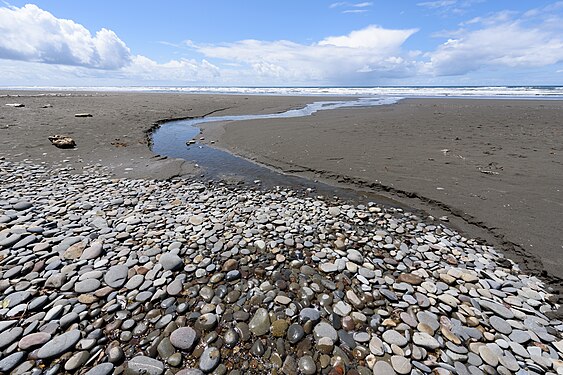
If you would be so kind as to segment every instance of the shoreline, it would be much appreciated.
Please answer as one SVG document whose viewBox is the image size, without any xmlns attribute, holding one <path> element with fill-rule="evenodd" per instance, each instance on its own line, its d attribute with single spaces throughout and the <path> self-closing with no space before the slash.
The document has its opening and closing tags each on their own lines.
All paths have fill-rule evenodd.
<svg viewBox="0 0 563 375">
<path fill-rule="evenodd" d="M 206 142 L 216 141 L 214 146 L 274 169 L 334 185 L 355 189 L 368 189 L 430 214 L 437 211 L 436 218 L 448 214 L 452 226 L 469 234 L 495 243 L 521 263 L 531 272 L 542 277 L 561 290 L 561 274 L 554 273 L 554 266 L 545 273 L 541 259 L 534 253 L 517 245 L 509 238 L 504 238 L 505 234 L 485 222 L 477 215 L 473 215 L 433 197 L 418 192 L 414 189 L 405 189 L 392 183 L 383 183 L 377 180 L 335 172 L 325 168 L 313 168 L 295 163 L 288 163 L 281 157 L 276 159 L 266 157 L 258 147 L 243 149 L 235 142 L 225 141 L 223 132 L 229 132 L 229 138 L 236 128 L 236 134 L 249 140 L 265 133 L 257 130 L 256 123 L 266 122 L 279 128 L 280 124 L 285 127 L 291 122 L 302 128 L 321 117 L 323 122 L 332 117 L 331 125 L 336 121 L 354 121 L 354 117 L 363 112 L 380 113 L 390 111 L 389 105 L 372 108 L 339 109 L 302 118 L 250 121 L 243 121 L 222 126 L 218 124 L 203 125 Z M 162 94 L 145 94 L 105 93 L 63 93 L 62 99 L 79 98 L 84 96 L 95 99 L 112 98 L 130 105 L 138 103 L 143 99 L 154 106 L 134 108 L 137 112 L 134 117 L 143 122 L 137 123 L 127 123 L 121 131 L 132 132 L 135 139 L 141 133 L 146 140 L 151 131 L 150 125 L 161 124 L 171 119 L 200 117 L 222 111 L 226 114 L 265 113 L 271 111 L 281 111 L 297 107 L 316 100 L 327 100 L 327 97 L 293 97 L 251 96 L 246 97 L 233 95 L 217 96 L 207 96 L 183 94 L 164 94 L 167 99 L 173 98 L 172 103 L 168 100 L 162 101 Z M 103 154 L 109 155 L 101 164 L 108 166 L 115 176 L 134 178 L 168 178 L 178 175 L 197 175 L 199 170 L 188 162 L 155 157 L 141 139 L 136 139 L 124 147 L 116 146 L 108 148 L 109 134 L 102 134 L 101 141 L 106 150 L 90 150 L 90 163 Z M 55 149 L 43 140 L 39 148 L 50 152 L 53 156 L 40 155 L 34 150 L 16 157 L 33 155 L 39 160 L 46 160 L 52 163 L 67 160 L 77 168 L 83 163 L 81 154 L 77 159 L 73 154 L 75 150 L 66 151 Z M 391 107 L 401 106 L 404 102 L 417 103 L 427 101 L 440 103 L 457 99 L 444 99 L 440 101 L 428 99 L 405 99 Z M 74 132 L 78 131 L 76 122 L 64 128 Z M 106 124 L 97 124 L 97 131 L 108 129 Z M 49 101 L 50 96 L 33 97 L 41 101 Z M 154 104 L 169 106 L 165 109 L 157 109 Z M 460 99 L 465 104 L 470 104 L 472 99 Z M 291 137 L 291 130 L 286 129 L 286 137 Z M 155 113 L 149 115 L 148 110 L 142 108 L 148 108 Z M 264 138 L 253 141 L 265 143 Z M 493 236 L 487 236 L 485 232 L 493 232 Z M 83 141 L 77 150 L 85 147 Z M 361 120 L 367 120 L 364 114 Z M 0 153 L 6 153 L 5 147 Z M 456 215 L 462 219 L 456 221 Z M 257 102 L 249 104 L 244 101 Z"/>
<path fill-rule="evenodd" d="M 244 121 L 220 125 L 203 124 L 202 128 L 206 143 L 214 142 L 214 146 L 280 171 L 345 187 L 362 188 L 385 194 L 410 206 L 431 213 L 436 210 L 451 217 L 458 217 L 463 221 L 455 225 L 471 234 L 494 242 L 512 255 L 532 272 L 550 280 L 562 290 L 562 273 L 558 253 L 563 246 L 563 240 L 557 232 L 557 223 L 563 223 L 563 218 L 551 206 L 551 219 L 539 219 L 539 224 L 548 223 L 551 227 L 550 239 L 544 242 L 538 241 L 526 245 L 511 235 L 521 230 L 521 226 L 511 233 L 501 226 L 497 218 L 489 219 L 480 211 L 470 210 L 468 196 L 451 200 L 430 190 L 429 185 L 440 189 L 444 183 L 437 182 L 437 176 L 450 177 L 456 173 L 453 169 L 432 165 L 439 170 L 434 173 L 427 167 L 420 171 L 434 177 L 431 181 L 419 172 L 405 167 L 405 162 L 415 162 L 412 157 L 406 161 L 401 159 L 401 153 L 386 149 L 390 160 L 395 159 L 400 161 L 389 164 L 404 168 L 404 172 L 390 176 L 385 165 L 374 163 L 381 168 L 372 174 L 363 172 L 347 173 L 346 169 L 363 156 L 358 151 L 347 157 L 347 150 L 338 147 L 338 142 L 351 145 L 361 144 L 363 137 L 370 137 L 368 126 L 381 120 L 380 128 L 396 124 L 392 118 L 400 115 L 405 107 L 423 107 L 417 111 L 427 111 L 429 106 L 438 106 L 445 116 L 448 105 L 470 112 L 467 108 L 477 104 L 489 106 L 479 118 L 486 127 L 488 113 L 504 106 L 528 106 L 537 111 L 539 107 L 552 106 L 546 110 L 553 112 L 548 121 L 556 122 L 563 110 L 562 101 L 523 101 L 468 99 L 405 99 L 394 105 L 350 110 L 342 109 L 294 120 Z M 492 185 L 491 190 L 502 191 L 503 184 L 513 188 L 516 180 L 532 190 L 537 182 L 534 175 L 528 182 L 522 180 L 522 175 L 516 170 L 508 180 L 503 169 L 516 168 L 519 161 L 510 161 L 511 157 L 491 157 L 492 165 L 481 164 L 476 171 L 462 171 L 467 174 L 456 179 L 447 188 L 453 189 L 461 183 L 468 183 L 478 192 L 478 183 L 472 182 L 467 178 L 483 180 Z M 562 190 L 557 190 L 557 186 L 563 186 L 563 182 L 557 174 L 557 166 L 563 165 L 562 150 L 557 144 L 557 139 L 563 139 L 562 131 L 552 127 L 555 137 L 547 140 L 553 145 L 545 161 L 556 164 L 544 173 L 551 178 L 552 193 L 548 194 L 536 194 L 538 200 L 563 201 Z M 329 134 L 344 134 L 338 123 L 364 121 L 358 126 L 364 126 L 358 136 L 334 141 L 325 137 L 318 141 L 319 133 L 324 130 Z M 327 166 L 328 157 L 336 147 L 339 159 L 347 163 L 345 167 Z M 447 154 L 468 152 L 468 147 L 462 147 L 453 135 L 446 143 L 453 149 Z M 531 202 L 511 215 L 522 214 L 525 221 L 529 210 L 532 217 L 539 212 Z M 532 137 L 524 137 L 502 146 L 506 155 L 521 142 L 526 142 Z M 541 158 L 536 157 L 527 170 L 542 170 L 545 166 Z M 395 132 L 393 136 L 385 135 L 380 140 L 396 144 L 401 139 L 400 133 Z M 441 147 L 436 147 L 433 154 L 421 153 L 429 159 L 439 160 Z M 466 137 L 473 137 L 470 132 L 451 128 L 447 131 Z M 487 153 L 486 146 L 472 142 L 470 146 Z M 413 130 L 422 142 L 429 141 L 429 137 Z M 284 134 L 292 134 L 287 136 L 281 147 L 275 143 Z M 515 109 L 517 116 L 530 109 Z M 451 159 L 447 162 L 463 168 L 461 164 Z M 294 136 L 298 146 L 286 141 Z M 373 147 L 382 146 L 372 136 Z M 498 199 L 489 195 L 478 199 L 488 200 Z M 541 139 L 529 147 L 541 147 Z M 499 141 L 500 134 L 491 138 L 491 142 Z M 433 127 L 425 118 L 422 125 Z M 531 125 L 515 123 L 515 127 Z M 416 111 L 410 111 L 410 121 Z M 529 155 L 523 155 L 524 159 L 529 162 Z M 398 121 L 405 121 L 404 113 Z M 491 232 L 493 237 L 487 236 L 485 232 Z M 473 194 L 467 188 L 465 194 Z M 450 119 L 437 120 L 442 123 Z M 470 155 L 476 159 L 481 155 Z M 322 149 L 332 150 L 323 153 Z M 538 133 L 546 130 L 539 128 Z M 409 186 L 414 180 L 415 186 Z M 457 120 L 457 125 L 464 120 Z M 475 112 L 483 111 L 482 107 Z"/>
<path fill-rule="evenodd" d="M 306 196 L 291 188 L 261 189 L 202 178 L 200 174 L 170 169 L 171 159 L 151 157 L 146 142 L 147 119 L 184 116 L 200 98 L 123 95 L 104 97 L 72 97 L 56 103 L 53 108 L 42 108 L 43 101 L 28 101 L 24 107 L 0 111 L 0 134 L 11 136 L 0 141 L 0 372 L 13 374 L 79 372 L 102 374 L 186 374 L 218 373 L 232 375 L 278 373 L 372 374 L 417 373 L 556 373 L 563 369 L 563 314 L 559 289 L 521 268 L 505 250 L 458 232 L 451 225 L 411 211 L 372 203 L 353 204 L 314 195 Z M 299 157 L 307 130 L 337 157 L 342 148 L 361 163 L 351 146 L 366 149 L 362 141 L 345 138 L 359 131 L 363 110 L 315 115 L 280 125 L 280 137 L 264 123 L 242 125 L 243 135 L 254 125 L 260 127 L 247 140 L 277 151 L 260 137 L 274 133 L 274 139 L 294 145 L 291 158 Z M 270 100 L 214 97 L 197 105 L 200 114 L 216 111 L 279 110 L 299 104 L 300 98 Z M 75 138 L 78 148 L 61 151 L 46 143 L 44 137 L 56 129 Z M 408 138 L 389 137 L 392 149 L 408 159 Z M 377 111 L 379 120 L 388 112 L 396 119 L 398 107 L 383 107 Z M 324 129 L 340 144 L 323 143 Z M 236 134 L 236 122 L 224 127 L 225 134 Z M 357 133 L 366 141 L 373 129 Z M 74 113 L 90 113 L 92 117 L 74 117 Z M 337 128 L 315 129 L 315 124 Z M 424 119 L 418 107 L 416 119 Z"/>
</svg>

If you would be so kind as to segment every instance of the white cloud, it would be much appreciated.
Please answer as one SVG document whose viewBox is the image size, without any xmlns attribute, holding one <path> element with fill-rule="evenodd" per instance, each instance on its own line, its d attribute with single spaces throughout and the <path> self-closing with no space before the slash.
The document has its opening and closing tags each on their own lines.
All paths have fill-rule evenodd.
<svg viewBox="0 0 563 375">
<path fill-rule="evenodd" d="M 32 4 L 28 4 L 21 8 L 13 7 L 0 7 L 0 58 L 56 64 L 63 64 L 105 69 L 115 69 L 127 65 L 130 61 L 130 52 L 124 42 L 120 40 L 114 32 L 103 28 L 93 36 L 85 27 L 70 20 L 60 19 Z"/>
<path fill-rule="evenodd" d="M 478 26 L 475 30 L 462 29 L 455 32 L 455 36 L 439 46 L 436 50 L 427 54 L 431 60 L 425 66 L 425 70 L 438 76 L 445 75 L 462 75 L 474 71 L 493 68 L 527 68 L 542 67 L 563 62 L 563 39 L 558 31 L 542 23 L 531 25 L 524 23 L 522 19 L 514 18 L 515 13 L 504 11 L 485 17 L 475 18 L 462 24 Z"/>
<path fill-rule="evenodd" d="M 456 4 L 457 0 L 442 0 L 438 1 L 434 1 L 422 2 L 416 4 L 419 6 L 424 7 L 432 9 L 436 8 L 440 8 L 450 6 Z"/>
<path fill-rule="evenodd" d="M 358 3 L 344 2 L 336 2 L 329 5 L 329 8 L 346 7 L 352 7 L 361 8 L 370 7 L 374 4 L 371 2 L 362 2 Z"/>
<path fill-rule="evenodd" d="M 350 10 L 345 10 L 341 12 L 344 14 L 355 14 L 369 12 L 365 9 L 348 9 Z"/>
<path fill-rule="evenodd" d="M 349 9 L 342 10 L 341 13 L 346 14 L 355 14 L 368 12 L 368 8 L 374 4 L 371 2 L 361 2 L 357 3 L 349 2 L 336 2 L 329 5 L 329 8 L 333 9 L 336 8 L 347 8 Z"/>
<path fill-rule="evenodd" d="M 212 80 L 220 75 L 219 68 L 205 60 L 199 62 L 192 59 L 186 59 L 172 60 L 168 62 L 160 64 L 144 56 L 133 56 L 131 64 L 123 68 L 122 71 L 128 78 L 133 78 L 145 81 L 181 81 L 204 82 Z"/>
<path fill-rule="evenodd" d="M 466 13 L 467 11 L 472 5 L 485 1 L 486 0 L 439 0 L 435 1 L 429 1 L 421 2 L 417 3 L 417 6 L 426 8 L 432 11 L 434 11 L 443 16 L 456 15 L 460 15 Z"/>
<path fill-rule="evenodd" d="M 395 51 L 413 34 L 419 30 L 415 29 L 403 29 L 401 30 L 387 29 L 372 25 L 360 30 L 353 31 L 347 35 L 343 36 L 328 37 L 320 41 L 317 45 L 324 46 L 331 46 L 355 48 L 361 48 L 370 49 L 378 53 L 387 53 Z"/>
<path fill-rule="evenodd" d="M 376 26 L 370 26 L 361 30 L 354 31 L 345 36 L 330 36 L 316 43 L 306 45 L 283 40 L 270 42 L 254 40 L 245 40 L 233 43 L 218 45 L 194 45 L 197 51 L 209 58 L 222 59 L 230 62 L 234 61 L 244 64 L 260 76 L 268 76 L 282 83 L 288 79 L 292 82 L 312 80 L 337 83 L 344 79 L 348 79 L 362 72 L 378 72 L 384 75 L 401 74 L 408 62 L 401 57 L 401 46 L 417 29 L 397 30 L 386 29 Z"/>
<path fill-rule="evenodd" d="M 505 11 L 474 18 L 461 24 L 459 30 L 439 32 L 439 37 L 446 40 L 433 49 L 424 51 L 405 49 L 405 42 L 419 30 L 414 28 L 388 29 L 373 25 L 342 35 L 329 36 L 308 44 L 285 40 L 267 41 L 252 39 L 220 44 L 202 44 L 189 40 L 179 44 L 159 42 L 178 49 L 182 56 L 200 54 L 203 58 L 180 58 L 158 62 L 144 56 L 133 54 L 124 42 L 111 30 L 103 29 L 93 34 L 83 26 L 71 20 L 60 19 L 34 5 L 0 8 L 0 69 L 3 85 L 31 84 L 58 85 L 136 85 L 149 84 L 240 85 L 363 85 L 423 82 L 431 83 L 459 82 L 472 77 L 501 75 L 508 77 L 531 68 L 550 67 L 549 74 L 559 73 L 563 59 L 563 22 L 560 15 L 555 11 L 563 7 L 563 1 L 545 7 L 523 12 Z M 473 1 L 442 0 L 423 3 L 418 5 L 433 8 L 466 5 Z M 362 11 L 371 6 L 371 2 L 346 3 L 331 4 L 345 11 Z M 461 76 L 454 79 L 446 78 L 453 75 Z"/>
<path fill-rule="evenodd" d="M 374 4 L 371 2 L 364 2 L 360 3 L 356 3 L 352 5 L 352 6 L 360 8 L 370 7 Z"/>
<path fill-rule="evenodd" d="M 61 19 L 31 3 L 20 8 L 9 6 L 0 8 L 0 59 L 29 62 L 23 66 L 29 69 L 20 69 L 13 64 L 3 63 L 4 85 L 19 78 L 29 82 L 51 82 L 48 78 L 35 73 L 40 72 L 60 78 L 62 82 L 73 76 L 87 81 L 97 79 L 114 82 L 112 80 L 129 83 L 144 81 L 188 82 L 193 83 L 209 82 L 219 75 L 219 68 L 205 60 L 180 59 L 159 63 L 141 55 L 133 55 L 128 47 L 113 31 L 103 28 L 93 35 L 83 26 L 71 20 Z M 39 64 L 32 63 L 50 64 L 52 68 L 43 67 Z M 29 67 L 34 67 L 30 72 Z"/>
</svg>

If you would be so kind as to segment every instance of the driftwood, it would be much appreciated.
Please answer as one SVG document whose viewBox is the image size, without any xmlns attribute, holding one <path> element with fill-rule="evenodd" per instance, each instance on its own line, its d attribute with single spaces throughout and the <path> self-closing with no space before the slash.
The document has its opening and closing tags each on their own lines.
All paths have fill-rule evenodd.
<svg viewBox="0 0 563 375">
<path fill-rule="evenodd" d="M 77 147 L 75 142 L 71 137 L 60 135 L 54 135 L 50 137 L 48 137 L 48 138 L 51 143 L 56 147 L 65 149 Z"/>
</svg>

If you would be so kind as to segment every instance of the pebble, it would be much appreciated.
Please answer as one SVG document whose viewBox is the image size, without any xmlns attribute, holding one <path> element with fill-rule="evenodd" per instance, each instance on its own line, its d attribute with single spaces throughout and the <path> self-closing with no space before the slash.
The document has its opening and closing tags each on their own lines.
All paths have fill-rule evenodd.
<svg viewBox="0 0 563 375">
<path fill-rule="evenodd" d="M 288 341 L 292 344 L 295 344 L 301 340 L 305 335 L 305 333 L 302 326 L 298 324 L 294 323 L 289 326 L 287 332 L 287 337 Z"/>
<path fill-rule="evenodd" d="M 161 375 L 164 371 L 164 365 L 161 361 L 145 356 L 137 356 L 130 359 L 127 363 L 127 367 L 132 374 L 141 375 Z"/>
<path fill-rule="evenodd" d="M 389 363 L 382 360 L 376 362 L 373 368 L 373 374 L 376 375 L 396 375 L 397 373 Z"/>
<path fill-rule="evenodd" d="M 442 221 L 430 220 L 407 211 L 370 204 L 354 205 L 283 189 L 255 191 L 221 182 L 167 181 L 112 179 L 97 167 L 71 173 L 66 170 L 0 160 L 0 336 L 0 372 L 55 374 L 63 371 L 96 374 L 116 373 L 181 374 L 302 373 L 403 374 L 561 373 L 560 357 L 563 353 L 562 322 L 549 318 L 558 308 L 551 292 L 538 278 L 524 273 L 493 247 L 450 230 Z M 32 204 L 19 211 L 13 208 L 19 201 Z"/>
<path fill-rule="evenodd" d="M 338 335 L 336 330 L 329 324 L 325 322 L 319 322 L 315 327 L 313 332 L 314 332 L 315 339 L 318 341 L 321 337 L 326 337 L 330 338 L 335 343 L 338 339 Z"/>
<path fill-rule="evenodd" d="M 24 350 L 41 345 L 47 342 L 51 339 L 51 334 L 44 332 L 35 332 L 37 333 L 32 333 L 25 336 L 19 341 L 18 346 L 20 349 Z"/>
<path fill-rule="evenodd" d="M 70 331 L 54 337 L 40 348 L 37 352 L 37 358 L 48 358 L 57 356 L 65 352 L 74 346 L 79 341 L 81 336 L 81 332 L 77 329 Z"/>
<path fill-rule="evenodd" d="M 410 361 L 406 358 L 402 356 L 396 355 L 395 355 L 391 357 L 391 363 L 394 370 L 399 374 L 410 374 L 412 367 Z"/>
<path fill-rule="evenodd" d="M 26 356 L 26 352 L 15 352 L 1 359 L 0 360 L 0 372 L 5 373 L 7 373 L 14 368 L 20 363 L 21 363 Z"/>
<path fill-rule="evenodd" d="M 162 254 L 159 260 L 160 264 L 162 265 L 165 270 L 175 270 L 182 267 L 183 265 L 183 261 L 178 255 L 170 253 L 165 253 L 163 254 Z"/>
<path fill-rule="evenodd" d="M 301 373 L 306 375 L 310 375 L 315 374 L 317 370 L 315 362 L 312 357 L 312 356 L 308 355 L 304 355 L 306 356 L 301 357 L 298 362 L 298 368 Z"/>
<path fill-rule="evenodd" d="M 268 311 L 264 308 L 258 308 L 253 317 L 249 323 L 249 328 L 252 333 L 257 336 L 261 336 L 268 333 L 270 329 L 270 320 Z"/>
<path fill-rule="evenodd" d="M 391 345 L 396 345 L 400 347 L 405 346 L 408 342 L 408 340 L 402 335 L 398 332 L 394 330 L 388 330 L 383 333 L 382 337 L 384 341 Z"/>
<path fill-rule="evenodd" d="M 107 285 L 113 288 L 119 288 L 124 285 L 127 280 L 128 267 L 124 265 L 118 265 L 110 267 L 104 276 L 104 280 Z"/>
<path fill-rule="evenodd" d="M 440 345 L 438 341 L 433 337 L 426 333 L 422 332 L 415 332 L 413 335 L 413 343 L 417 345 L 430 350 L 434 350 L 440 347 Z"/>
<path fill-rule="evenodd" d="M 508 322 L 504 319 L 500 317 L 496 316 L 491 316 L 489 320 L 489 322 L 494 329 L 498 332 L 503 334 L 508 335 L 512 332 L 512 328 Z"/>
<path fill-rule="evenodd" d="M 107 375 L 113 373 L 114 365 L 110 363 L 103 363 L 96 366 L 95 366 L 86 372 L 85 371 L 85 375 Z"/>
<path fill-rule="evenodd" d="M 478 301 L 481 307 L 485 309 L 493 312 L 499 316 L 506 319 L 512 319 L 514 316 L 514 314 L 511 310 L 500 304 L 485 300 L 480 300 Z"/>
<path fill-rule="evenodd" d="M 199 363 L 199 367 L 204 373 L 208 373 L 214 370 L 219 364 L 221 357 L 219 349 L 212 347 L 207 347 L 203 352 L 200 358 Z"/>
</svg>

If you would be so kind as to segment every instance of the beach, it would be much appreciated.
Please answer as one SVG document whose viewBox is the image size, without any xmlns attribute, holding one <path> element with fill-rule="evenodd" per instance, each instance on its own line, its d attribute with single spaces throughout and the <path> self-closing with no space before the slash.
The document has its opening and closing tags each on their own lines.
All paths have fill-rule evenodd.
<svg viewBox="0 0 563 375">
<path fill-rule="evenodd" d="M 0 372 L 22 374 L 32 371 L 53 373 L 130 374 L 330 374 L 519 373 L 560 373 L 563 348 L 560 301 L 562 240 L 561 223 L 563 145 L 562 101 L 445 99 L 405 99 L 394 105 L 324 111 L 308 117 L 204 124 L 198 140 L 273 169 L 353 190 L 357 194 L 386 198 L 392 204 L 366 203 L 307 193 L 303 187 L 265 189 L 201 178 L 205 166 L 152 154 L 150 133 L 170 120 L 209 116 L 278 113 L 327 97 L 256 96 L 148 93 L 3 91 L 0 98 Z M 56 149 L 47 138 L 55 134 L 70 136 L 77 143 L 74 149 Z"/>
<path fill-rule="evenodd" d="M 219 127 L 213 124 L 203 125 L 206 141 L 215 141 L 217 146 L 280 170 L 361 189 L 374 190 L 431 213 L 438 217 L 445 215 L 472 236 L 480 236 L 510 249 L 514 258 L 534 272 L 559 282 L 563 276 L 563 238 L 560 229 L 563 224 L 563 156 L 561 119 L 563 115 L 563 101 L 481 99 L 406 99 L 395 105 L 318 112 L 309 117 L 263 121 L 242 121 Z"/>
<path fill-rule="evenodd" d="M 406 99 L 395 105 L 323 111 L 301 118 L 240 121 L 224 124 L 202 124 L 204 142 L 281 171 L 359 190 L 373 191 L 438 217 L 447 216 L 453 226 L 474 237 L 481 237 L 511 252 L 514 259 L 532 272 L 558 283 L 563 277 L 563 261 L 559 255 L 563 249 L 563 239 L 560 233 L 563 217 L 559 209 L 563 204 L 563 160 L 561 118 L 563 107 L 562 101 L 521 100 L 449 99 Z M 197 175 L 199 167 L 190 162 L 177 159 L 163 159 L 152 154 L 148 146 L 151 130 L 167 120 L 208 116 L 278 113 L 316 101 L 331 100 L 336 98 L 316 97 L 113 93 L 59 93 L 51 96 L 41 92 L 14 92 L 21 97 L 2 97 L 2 138 L 0 154 L 15 160 L 26 159 L 56 163 L 64 161 L 75 168 L 98 163 L 108 167 L 115 177 L 146 178 L 167 178 L 180 175 Z M 63 150 L 51 146 L 47 137 L 61 133 L 74 137 L 79 145 L 75 150 Z M 26 104 L 25 108 L 10 108 L 3 105 L 15 102 Z M 73 115 L 81 112 L 90 113 L 92 117 L 78 118 Z M 41 108 L 48 103 L 54 107 Z"/>
</svg>

